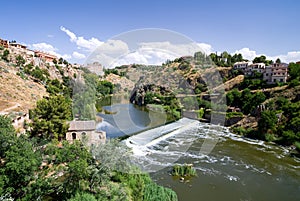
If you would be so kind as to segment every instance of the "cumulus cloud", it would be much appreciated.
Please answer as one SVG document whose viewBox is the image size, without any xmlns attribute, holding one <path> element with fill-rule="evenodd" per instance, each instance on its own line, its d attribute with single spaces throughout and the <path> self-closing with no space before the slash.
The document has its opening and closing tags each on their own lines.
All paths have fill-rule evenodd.
<svg viewBox="0 0 300 201">
<path fill-rule="evenodd" d="M 73 58 L 78 59 L 83 59 L 87 57 L 85 55 L 80 53 L 76 51 L 75 50 L 72 54 Z"/>
<path fill-rule="evenodd" d="M 102 42 L 96 38 L 93 37 L 89 39 L 85 39 L 84 37 L 80 36 L 79 37 L 74 33 L 62 26 L 61 25 L 60 30 L 66 33 L 69 37 L 71 42 L 75 43 L 77 45 L 78 49 L 82 49 L 86 51 L 90 52 L 94 51 L 97 47 L 103 44 L 103 42 Z"/>
<path fill-rule="evenodd" d="M 269 58 L 272 59 L 274 61 L 278 58 L 280 58 L 282 62 L 286 62 L 287 63 L 300 61 L 300 51 L 292 51 L 290 52 L 286 53 L 288 54 L 283 54 L 271 57 Z"/>
<path fill-rule="evenodd" d="M 260 55 L 257 55 L 256 51 L 252 50 L 251 50 L 248 48 L 243 48 L 241 49 L 236 51 L 232 54 L 239 54 L 239 53 L 243 55 L 243 58 L 250 60 L 252 60 L 256 57 Z"/>
<path fill-rule="evenodd" d="M 41 43 L 37 43 L 32 45 L 33 48 L 38 50 L 47 52 L 51 53 L 49 52 L 53 52 L 57 51 L 57 48 L 55 48 L 50 44 L 48 44 L 43 42 Z"/>
<path fill-rule="evenodd" d="M 232 54 L 239 53 L 241 53 L 245 59 L 252 60 L 256 57 L 258 57 L 262 55 L 265 55 L 268 60 L 272 60 L 275 61 L 278 57 L 283 62 L 289 63 L 292 62 L 300 61 L 300 51 L 295 51 L 287 52 L 287 54 L 276 55 L 272 56 L 264 54 L 257 54 L 255 50 L 251 50 L 248 48 L 243 48 L 241 49 L 236 51 Z"/>
<path fill-rule="evenodd" d="M 201 47 L 195 43 L 190 42 L 192 43 L 175 44 L 168 41 L 163 41 L 165 42 L 153 42 L 141 43 L 139 44 L 139 48 L 151 48 L 154 50 L 162 50 L 165 52 L 169 52 L 171 56 L 172 55 L 183 56 L 192 55 L 196 52 L 198 51 L 202 51 Z"/>
<path fill-rule="evenodd" d="M 138 63 L 136 64 L 155 65 L 160 65 L 168 60 L 173 60 L 176 58 L 183 56 L 192 55 L 196 52 L 201 51 L 210 54 L 213 50 L 212 46 L 208 44 L 202 43 L 197 44 L 190 42 L 192 43 L 175 44 L 168 41 L 160 42 L 143 42 L 138 44 L 134 49 L 129 49 L 128 44 L 123 41 L 119 40 L 109 40 L 97 48 L 88 59 L 87 63 L 91 63 L 96 61 L 102 63 L 106 67 L 112 67 L 127 64 Z"/>
<path fill-rule="evenodd" d="M 214 53 L 214 51 L 211 45 L 206 43 L 198 43 L 196 44 L 200 47 L 202 51 L 208 55 L 212 53 L 213 51 Z"/>
<path fill-rule="evenodd" d="M 160 65 L 166 61 L 167 60 L 172 60 L 178 57 L 177 56 L 177 55 L 165 50 L 148 48 L 140 48 L 135 51 L 136 52 L 131 52 L 117 59 L 113 62 L 112 66 L 118 66 L 126 64 L 133 64 L 133 63 L 149 65 Z"/>
</svg>

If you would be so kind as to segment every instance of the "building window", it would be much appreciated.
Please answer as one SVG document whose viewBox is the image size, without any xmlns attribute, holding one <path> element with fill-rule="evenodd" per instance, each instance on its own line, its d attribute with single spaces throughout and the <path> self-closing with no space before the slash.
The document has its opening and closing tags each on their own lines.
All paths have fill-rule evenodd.
<svg viewBox="0 0 300 201">
<path fill-rule="evenodd" d="M 276 79 L 274 79 L 273 82 L 276 82 Z"/>
<path fill-rule="evenodd" d="M 266 76 L 268 76 L 268 73 L 266 73 Z"/>
<path fill-rule="evenodd" d="M 280 79 L 280 82 L 283 82 L 283 79 Z"/>
<path fill-rule="evenodd" d="M 72 139 L 75 140 L 76 140 L 76 133 L 72 133 Z"/>
</svg>

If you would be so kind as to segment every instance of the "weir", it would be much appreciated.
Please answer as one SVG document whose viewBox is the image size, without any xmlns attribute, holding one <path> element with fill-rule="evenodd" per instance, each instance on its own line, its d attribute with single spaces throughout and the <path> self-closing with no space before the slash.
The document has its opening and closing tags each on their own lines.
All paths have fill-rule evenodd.
<svg viewBox="0 0 300 201">
<path fill-rule="evenodd" d="M 127 146 L 131 147 L 134 146 L 150 146 L 162 140 L 166 139 L 179 132 L 183 129 L 187 128 L 192 125 L 200 123 L 199 122 L 199 121 L 187 118 L 184 117 L 179 120 L 169 124 L 158 127 L 148 130 L 142 132 L 132 136 L 124 140 Z"/>
</svg>

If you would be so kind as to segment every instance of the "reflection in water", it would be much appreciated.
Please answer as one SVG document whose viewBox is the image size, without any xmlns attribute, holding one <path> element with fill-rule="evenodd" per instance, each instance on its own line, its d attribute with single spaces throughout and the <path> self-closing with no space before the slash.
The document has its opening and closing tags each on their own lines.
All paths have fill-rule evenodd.
<svg viewBox="0 0 300 201">
<path fill-rule="evenodd" d="M 112 96 L 114 97 L 109 96 L 102 99 L 98 103 L 98 107 L 101 107 L 102 111 L 98 115 L 104 120 L 96 126 L 98 130 L 102 130 L 106 132 L 108 138 L 114 138 L 126 135 L 130 135 L 159 125 L 164 125 L 166 122 L 166 117 L 165 113 L 149 110 L 145 107 L 141 107 L 128 103 L 127 97 L 119 96 Z"/>
</svg>

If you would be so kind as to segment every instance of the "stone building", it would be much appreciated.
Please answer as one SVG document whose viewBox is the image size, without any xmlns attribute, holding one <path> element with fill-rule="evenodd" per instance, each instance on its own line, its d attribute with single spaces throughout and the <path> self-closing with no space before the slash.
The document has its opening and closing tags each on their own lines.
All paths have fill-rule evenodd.
<svg viewBox="0 0 300 201">
<path fill-rule="evenodd" d="M 96 122 L 92 120 L 90 121 L 73 121 L 69 122 L 69 129 L 67 133 L 66 134 L 66 140 L 70 141 L 68 142 L 72 142 L 75 140 L 81 140 L 85 142 L 87 146 L 97 145 L 101 143 L 105 143 L 106 139 L 106 132 L 102 131 L 97 131 L 96 128 Z"/>
</svg>

